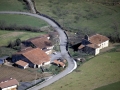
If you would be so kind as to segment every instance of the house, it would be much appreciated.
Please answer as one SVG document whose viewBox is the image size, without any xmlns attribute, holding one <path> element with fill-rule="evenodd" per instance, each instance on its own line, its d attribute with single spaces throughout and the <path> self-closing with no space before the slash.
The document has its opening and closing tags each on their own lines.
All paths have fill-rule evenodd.
<svg viewBox="0 0 120 90">
<path fill-rule="evenodd" d="M 83 51 L 86 53 L 91 54 L 92 54 L 96 55 L 100 53 L 100 50 L 106 47 L 108 47 L 109 43 L 109 38 L 108 38 L 105 36 L 99 34 L 95 34 L 97 35 L 94 35 L 90 37 L 87 35 L 85 35 L 84 40 L 83 38 L 81 44 L 78 48 L 78 50 Z"/>
<path fill-rule="evenodd" d="M 62 62 L 58 60 L 55 60 L 52 62 L 51 63 L 64 68 L 66 65 Z"/>
<path fill-rule="evenodd" d="M 51 54 L 52 53 L 52 50 L 54 46 L 52 44 L 51 41 L 49 40 L 51 38 L 48 35 L 40 36 L 40 37 L 31 38 L 31 39 L 27 40 L 27 47 L 28 45 L 33 45 L 33 47 L 36 47 L 39 48 L 47 53 L 46 54 Z M 50 52 L 48 53 L 48 52 Z M 47 51 L 47 52 L 46 51 Z"/>
<path fill-rule="evenodd" d="M 28 66 L 31 67 L 36 68 L 40 68 L 40 66 L 46 65 L 50 63 L 50 56 L 45 53 L 44 51 L 39 48 L 31 48 L 33 49 L 28 49 L 24 51 L 22 51 L 17 53 L 12 56 L 12 61 L 13 63 L 17 63 L 19 65 L 23 67 L 24 66 L 22 61 L 25 61 L 24 62 L 26 67 L 24 67 L 24 68 L 28 67 L 26 66 L 28 62 Z M 22 62 L 22 65 L 21 63 Z"/>
<path fill-rule="evenodd" d="M 26 69 L 27 68 L 29 64 L 27 62 L 20 60 L 14 63 L 17 65 L 18 65 L 19 69 L 20 68 Z"/>
<path fill-rule="evenodd" d="M 19 83 L 16 79 L 8 78 L 10 79 L 6 79 L 0 80 L 0 90 L 17 90 L 17 88 L 19 84 Z"/>
</svg>

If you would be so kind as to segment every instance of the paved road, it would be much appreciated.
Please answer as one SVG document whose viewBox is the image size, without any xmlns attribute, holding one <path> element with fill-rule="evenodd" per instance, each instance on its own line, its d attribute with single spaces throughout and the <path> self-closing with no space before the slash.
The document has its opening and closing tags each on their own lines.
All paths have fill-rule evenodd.
<svg viewBox="0 0 120 90">
<path fill-rule="evenodd" d="M 42 19 L 47 22 L 54 28 L 55 28 L 55 29 L 59 34 L 60 46 L 61 54 L 68 62 L 68 67 L 66 67 L 66 69 L 62 72 L 52 78 L 41 84 L 33 87 L 28 90 L 38 90 L 46 86 L 47 86 L 63 77 L 68 74 L 70 73 L 75 69 L 76 69 L 77 66 L 75 61 L 70 57 L 67 50 L 66 51 L 67 47 L 66 49 L 67 41 L 67 36 L 61 28 L 55 23 L 51 20 L 45 17 L 35 14 L 28 13 L 24 12 L 8 11 L 1 11 L 0 14 L 20 14 L 24 15 L 22 14 L 32 16 L 37 18 Z"/>
</svg>

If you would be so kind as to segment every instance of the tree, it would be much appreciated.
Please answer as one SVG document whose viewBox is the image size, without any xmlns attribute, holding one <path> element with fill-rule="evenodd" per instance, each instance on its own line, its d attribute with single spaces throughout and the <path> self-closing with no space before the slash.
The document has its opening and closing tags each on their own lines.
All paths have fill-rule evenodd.
<svg viewBox="0 0 120 90">
<path fill-rule="evenodd" d="M 19 46 L 21 43 L 21 41 L 18 37 L 16 40 L 16 46 Z"/>
</svg>

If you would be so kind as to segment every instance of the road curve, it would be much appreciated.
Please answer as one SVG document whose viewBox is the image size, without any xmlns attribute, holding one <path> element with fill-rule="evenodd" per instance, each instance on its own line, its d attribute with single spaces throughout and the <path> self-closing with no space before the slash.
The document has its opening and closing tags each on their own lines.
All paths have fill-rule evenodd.
<svg viewBox="0 0 120 90">
<path fill-rule="evenodd" d="M 16 14 L 27 15 L 35 17 L 43 20 L 47 22 L 59 33 L 60 47 L 61 53 L 64 58 L 68 61 L 68 67 L 66 67 L 66 69 L 60 73 L 56 75 L 52 78 L 48 80 L 41 84 L 35 86 L 27 90 L 38 90 L 44 87 L 49 85 L 63 77 L 70 73 L 75 69 L 76 69 L 77 66 L 76 63 L 71 56 L 70 56 L 68 51 L 67 50 L 67 46 L 66 48 L 68 40 L 67 39 L 67 35 L 65 33 L 55 22 L 48 18 L 37 14 L 35 14 L 24 12 L 10 11 L 0 11 L 0 14 Z"/>
</svg>

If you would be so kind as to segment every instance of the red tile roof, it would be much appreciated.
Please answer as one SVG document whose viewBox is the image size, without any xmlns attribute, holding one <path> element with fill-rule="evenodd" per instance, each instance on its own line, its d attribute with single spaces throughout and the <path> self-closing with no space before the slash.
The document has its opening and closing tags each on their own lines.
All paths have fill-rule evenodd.
<svg viewBox="0 0 120 90">
<path fill-rule="evenodd" d="M 28 63 L 21 60 L 18 61 L 14 63 L 16 63 L 16 64 L 24 67 L 24 66 L 28 65 Z"/>
<path fill-rule="evenodd" d="M 85 45 L 81 45 L 77 48 L 79 49 L 83 49 L 81 48 L 85 47 Z"/>
<path fill-rule="evenodd" d="M 95 34 L 97 35 L 94 35 L 90 37 L 89 36 L 89 41 L 94 44 L 101 44 L 101 43 L 106 41 L 110 39 L 105 36 L 99 34 Z"/>
<path fill-rule="evenodd" d="M 64 63 L 57 60 L 54 60 L 54 62 L 52 62 L 63 67 L 66 65 Z"/>
<path fill-rule="evenodd" d="M 99 48 L 99 46 L 95 44 L 89 44 L 87 45 L 86 46 L 96 49 L 97 48 Z"/>
<path fill-rule="evenodd" d="M 0 82 L 0 88 L 5 88 L 16 85 L 19 85 L 19 82 L 15 79 L 11 79 L 13 78 Z"/>
<path fill-rule="evenodd" d="M 33 63 L 39 65 L 43 63 L 43 62 L 47 62 L 50 61 L 50 58 L 45 52 L 38 48 L 32 48 L 34 49 L 27 50 L 21 53 L 21 54 Z"/>
<path fill-rule="evenodd" d="M 52 44 L 50 40 L 47 40 L 49 39 L 45 36 L 40 36 L 42 37 L 38 37 L 27 40 L 29 41 L 37 47 L 41 48 L 42 49 L 47 47 L 48 46 L 52 46 Z"/>
</svg>

